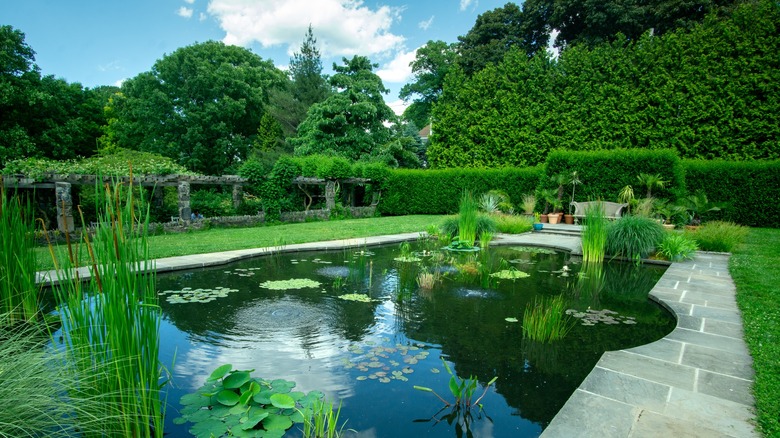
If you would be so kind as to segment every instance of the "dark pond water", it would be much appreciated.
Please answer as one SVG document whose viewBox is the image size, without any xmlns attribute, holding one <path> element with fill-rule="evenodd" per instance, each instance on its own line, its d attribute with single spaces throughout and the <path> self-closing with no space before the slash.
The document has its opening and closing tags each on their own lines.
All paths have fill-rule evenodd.
<svg viewBox="0 0 780 438">
<path fill-rule="evenodd" d="M 413 389 L 413 385 L 427 386 L 449 399 L 448 376 L 441 361 L 443 357 L 460 377 L 477 376 L 483 385 L 496 375 L 498 379 L 483 400 L 484 411 L 473 416 L 467 431 L 477 437 L 537 437 L 597 362 L 602 352 L 644 344 L 662 337 L 674 327 L 673 317 L 646 297 L 663 272 L 662 267 L 607 263 L 600 269 L 582 269 L 577 258 L 565 253 L 519 247 L 499 247 L 478 253 L 441 255 L 426 242 L 412 245 L 413 256 L 420 261 L 396 261 L 403 249 L 398 245 L 319 253 L 282 254 L 210 269 L 159 275 L 158 282 L 164 315 L 161 331 L 163 363 L 175 362 L 166 429 L 169 436 L 186 436 L 189 425 L 173 425 L 181 396 L 199 388 L 214 368 L 229 362 L 236 369 L 252 369 L 254 377 L 294 380 L 298 391 L 322 390 L 328 399 L 343 403 L 341 418 L 359 437 L 468 436 L 434 395 Z M 538 297 L 563 294 L 575 324 L 564 341 L 544 345 L 523 340 L 521 322 L 508 322 L 507 317 L 522 321 L 524 308 Z M 423 290 L 417 286 L 417 275 L 422 270 L 441 272 L 443 280 L 432 290 Z M 306 278 L 320 285 L 284 290 L 262 288 L 284 284 L 267 282 Z M 504 281 L 488 274 L 504 270 L 528 272 L 528 277 Z M 368 295 L 372 302 L 347 301 L 338 296 L 355 293 Z M 185 302 L 195 289 L 213 289 L 198 299 L 209 302 Z M 300 434 L 292 429 L 288 436 Z"/>
</svg>

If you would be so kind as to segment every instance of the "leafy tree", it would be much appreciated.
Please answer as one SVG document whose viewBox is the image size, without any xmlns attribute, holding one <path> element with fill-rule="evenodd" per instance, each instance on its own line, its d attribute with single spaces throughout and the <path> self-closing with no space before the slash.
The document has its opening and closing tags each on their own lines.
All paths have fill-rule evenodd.
<svg viewBox="0 0 780 438">
<path fill-rule="evenodd" d="M 523 15 L 521 10 L 515 3 L 508 3 L 504 6 L 479 15 L 475 24 L 466 35 L 458 37 L 459 43 L 458 50 L 461 56 L 458 61 L 465 73 L 470 76 L 484 68 L 489 64 L 498 64 L 511 49 L 519 47 L 525 51 L 526 47 L 523 25 Z"/>
<path fill-rule="evenodd" d="M 280 124 L 286 138 L 294 136 L 300 124 L 306 117 L 309 106 L 322 101 L 332 92 L 325 78 L 322 74 L 322 63 L 316 40 L 311 26 L 309 26 L 305 39 L 298 53 L 297 51 L 290 60 L 289 76 L 290 80 L 282 87 L 272 90 L 269 96 L 270 104 L 269 111 Z"/>
<path fill-rule="evenodd" d="M 63 80 L 49 76 L 41 77 L 38 67 L 34 64 L 34 52 L 24 41 L 24 33 L 9 26 L 0 26 L 0 114 L 0 166 L 12 159 L 28 157 L 66 159 L 93 155 L 96 151 L 96 138 L 101 134 L 100 127 L 104 123 L 102 107 L 105 103 L 106 94 L 100 89 L 93 90 L 85 89 L 78 83 L 70 84 Z"/>
<path fill-rule="evenodd" d="M 456 45 L 446 43 L 442 41 L 428 41 L 426 45 L 418 49 L 414 60 L 410 65 L 415 76 L 414 81 L 405 85 L 401 89 L 399 97 L 407 102 L 414 97 L 413 102 L 404 112 L 404 119 L 412 122 L 417 127 L 424 127 L 430 123 L 430 114 L 433 106 L 441 94 L 446 76 L 450 69 L 455 63 L 457 58 Z"/>
<path fill-rule="evenodd" d="M 284 74 L 267 61 L 241 47 L 228 46 L 220 42 L 209 41 L 179 49 L 157 61 L 149 72 L 142 73 L 122 84 L 122 93 L 114 96 L 112 111 L 116 116 L 116 121 L 110 124 L 110 135 L 115 138 L 118 146 L 158 153 L 172 158 L 189 169 L 207 174 L 221 174 L 234 171 L 237 164 L 247 156 L 266 109 L 269 91 L 284 84 Z"/>
<path fill-rule="evenodd" d="M 392 132 L 384 123 L 396 123 L 396 117 L 391 108 L 386 105 L 382 95 L 388 92 L 378 75 L 372 71 L 377 65 L 371 63 L 367 57 L 356 56 L 351 59 L 343 58 L 344 66 L 333 65 L 334 74 L 330 79 L 330 85 L 339 91 L 322 102 L 312 105 L 308 112 L 307 117 L 299 127 L 298 136 L 290 141 L 295 147 L 295 155 L 325 154 L 344 157 L 353 160 L 371 156 L 376 148 L 388 142 L 392 136 Z"/>
<path fill-rule="evenodd" d="M 283 134 L 281 125 L 274 118 L 270 113 L 265 113 L 260 121 L 260 125 L 258 129 L 258 134 L 254 143 L 256 150 L 263 152 L 273 151 L 283 145 Z"/>
</svg>

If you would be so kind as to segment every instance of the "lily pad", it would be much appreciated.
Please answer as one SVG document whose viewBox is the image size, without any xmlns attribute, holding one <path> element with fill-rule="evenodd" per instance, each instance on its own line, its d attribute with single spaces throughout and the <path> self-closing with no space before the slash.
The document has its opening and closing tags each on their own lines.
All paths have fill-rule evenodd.
<svg viewBox="0 0 780 438">
<path fill-rule="evenodd" d="M 309 288 L 318 288 L 321 284 L 320 282 L 309 279 L 290 279 L 288 280 L 280 280 L 270 281 L 270 280 L 260 284 L 260 287 L 271 290 L 289 290 Z"/>
<path fill-rule="evenodd" d="M 513 317 L 509 317 L 505 318 L 505 321 L 513 323 L 517 323 L 518 321 L 518 319 Z"/>
<path fill-rule="evenodd" d="M 217 395 L 217 401 L 221 404 L 227 406 L 233 406 L 239 403 L 240 396 L 233 391 L 227 389 L 220 391 Z"/>
<path fill-rule="evenodd" d="M 374 301 L 368 295 L 364 294 L 361 294 L 354 293 L 350 294 L 341 295 L 337 298 L 343 299 L 342 300 L 362 302 L 370 302 Z"/>
<path fill-rule="evenodd" d="M 490 274 L 490 276 L 496 278 L 513 280 L 518 279 L 531 277 L 528 273 L 522 271 L 516 270 L 501 270 Z"/>
</svg>

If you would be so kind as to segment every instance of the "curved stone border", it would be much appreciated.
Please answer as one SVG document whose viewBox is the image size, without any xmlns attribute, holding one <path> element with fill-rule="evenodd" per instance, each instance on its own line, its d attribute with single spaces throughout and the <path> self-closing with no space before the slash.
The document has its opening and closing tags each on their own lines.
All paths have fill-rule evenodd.
<svg viewBox="0 0 780 438">
<path fill-rule="evenodd" d="M 673 313 L 677 320 L 677 327 L 665 337 L 653 343 L 629 349 L 604 353 L 594 368 L 542 434 L 542 438 L 579 437 L 759 437 L 752 423 L 754 402 L 751 391 L 753 380 L 752 360 L 743 339 L 742 320 L 735 299 L 735 286 L 728 272 L 728 254 L 698 253 L 694 261 L 672 263 L 649 295 Z"/>
</svg>

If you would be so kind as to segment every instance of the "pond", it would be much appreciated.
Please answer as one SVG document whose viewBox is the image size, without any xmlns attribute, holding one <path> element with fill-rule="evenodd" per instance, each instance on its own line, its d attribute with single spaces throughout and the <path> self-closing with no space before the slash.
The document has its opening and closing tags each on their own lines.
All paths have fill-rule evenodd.
<svg viewBox="0 0 780 438">
<path fill-rule="evenodd" d="M 235 369 L 252 370 L 255 377 L 295 381 L 297 391 L 321 390 L 329 400 L 343 404 L 340 418 L 353 432 L 345 436 L 383 437 L 414 436 L 465 436 L 462 418 L 455 418 L 433 394 L 413 389 L 414 385 L 428 387 L 451 400 L 443 357 L 459 377 L 477 376 L 481 385 L 497 377 L 467 426 L 470 434 L 483 437 L 538 437 L 595 364 L 603 352 L 649 343 L 664 336 L 674 328 L 673 316 L 646 297 L 666 268 L 613 262 L 584 270 L 576 256 L 537 247 L 497 247 L 465 255 L 437 249 L 435 242 L 422 241 L 417 243 L 314 253 L 284 253 L 213 268 L 160 275 L 157 283 L 164 315 L 161 330 L 162 363 L 173 364 L 173 387 L 169 387 L 166 429 L 170 436 L 187 436 L 192 423 L 176 426 L 171 420 L 178 416 L 180 396 L 196 391 L 216 367 L 228 363 Z M 563 296 L 573 327 L 564 340 L 546 344 L 523 340 L 521 323 L 526 306 L 540 297 Z M 418 287 L 419 272 L 435 273 L 440 280 L 431 290 Z M 301 435 L 295 426 L 286 436 Z"/>
</svg>

